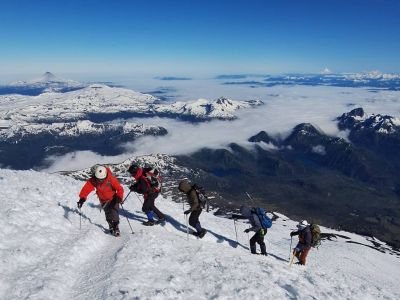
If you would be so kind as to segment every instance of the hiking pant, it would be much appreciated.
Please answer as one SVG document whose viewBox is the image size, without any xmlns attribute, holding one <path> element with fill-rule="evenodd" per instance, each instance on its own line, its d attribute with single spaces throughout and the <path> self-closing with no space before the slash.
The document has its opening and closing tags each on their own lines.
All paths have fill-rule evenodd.
<svg viewBox="0 0 400 300">
<path fill-rule="evenodd" d="M 300 247 L 302 250 L 301 251 L 296 253 L 296 257 L 297 257 L 301 265 L 305 265 L 306 261 L 306 259 L 311 248 L 312 247 L 305 247 L 301 248 L 301 245 L 299 244 L 295 247 Z"/>
<path fill-rule="evenodd" d="M 250 249 L 252 254 L 256 254 L 256 243 L 260 244 L 261 254 L 267 254 L 266 251 L 266 246 L 264 240 L 264 236 L 265 234 L 261 231 L 267 231 L 264 229 L 265 230 L 259 229 L 250 240 Z"/>
<path fill-rule="evenodd" d="M 117 228 L 117 227 L 119 223 L 119 205 L 118 201 L 116 197 L 114 197 L 113 200 L 104 203 L 103 205 L 104 213 L 105 211 L 106 221 L 108 222 L 110 229 L 113 228 L 113 229 Z"/>
<path fill-rule="evenodd" d="M 202 230 L 199 220 L 199 217 L 202 211 L 202 208 L 199 208 L 191 212 L 189 219 L 189 223 L 192 227 L 196 228 L 197 232 L 199 232 L 199 234 Z"/>
<path fill-rule="evenodd" d="M 142 207 L 142 211 L 148 215 L 151 211 L 155 213 L 157 215 L 158 219 L 162 219 L 165 218 L 164 214 L 160 211 L 158 209 L 155 205 L 155 200 L 158 196 L 158 193 L 151 193 L 146 196 L 148 197 L 144 197 L 144 202 Z"/>
</svg>

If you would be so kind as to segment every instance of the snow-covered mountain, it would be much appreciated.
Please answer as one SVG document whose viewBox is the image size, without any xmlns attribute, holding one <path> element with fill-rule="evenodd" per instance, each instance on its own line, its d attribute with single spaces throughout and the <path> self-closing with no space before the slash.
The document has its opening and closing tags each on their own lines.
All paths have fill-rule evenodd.
<svg viewBox="0 0 400 300">
<path fill-rule="evenodd" d="M 39 124 L 35 123 L 25 124 L 20 126 L 14 125 L 0 131 L 0 142 L 8 141 L 12 143 L 21 141 L 22 140 L 34 136 L 46 134 L 61 137 L 78 137 L 82 135 L 110 135 L 111 132 L 114 135 L 124 135 L 129 134 L 133 136 L 149 135 L 147 134 L 155 135 L 166 134 L 167 132 L 164 128 L 157 126 L 153 126 L 124 121 L 116 122 L 93 123 L 93 122 L 86 120 L 81 121 L 64 123 Z"/>
<path fill-rule="evenodd" d="M 181 117 L 193 117 L 197 119 L 211 120 L 212 119 L 225 119 L 232 120 L 236 118 L 235 111 L 240 109 L 253 107 L 264 104 L 261 100 L 239 101 L 228 99 L 224 97 L 221 97 L 213 101 L 210 101 L 206 99 L 200 99 L 196 101 L 192 102 L 177 102 L 170 105 L 158 106 L 155 110 L 160 113 L 175 114 L 179 115 Z"/>
<path fill-rule="evenodd" d="M 261 86 L 265 86 L 269 87 L 279 85 L 301 85 L 316 86 L 320 85 L 325 86 L 350 87 L 368 87 L 393 90 L 400 90 L 400 74 L 394 73 L 382 73 L 378 71 L 354 73 L 332 73 L 328 68 L 319 74 L 297 74 L 271 75 L 264 75 L 264 80 L 260 80 L 260 76 L 248 75 L 240 75 L 236 77 L 232 75 L 228 77 L 224 76 L 219 76 L 215 79 L 227 79 L 231 80 L 223 83 L 225 84 L 232 85 L 247 85 L 252 87 Z"/>
<path fill-rule="evenodd" d="M 72 80 L 68 79 L 64 79 L 56 76 L 53 73 L 49 72 L 45 72 L 44 74 L 37 78 L 27 81 L 19 81 L 13 82 L 8 85 L 13 86 L 27 86 L 44 87 L 42 86 L 49 87 L 63 87 L 67 86 L 72 87 L 82 87 L 83 85 L 82 83 Z"/>
<path fill-rule="evenodd" d="M 0 104 L 3 108 L 0 112 L 0 120 L 10 120 L 17 124 L 28 122 L 43 122 L 66 121 L 88 119 L 93 121 L 140 116 L 160 116 L 176 118 L 190 117 L 193 121 L 198 121 L 214 119 L 225 119 L 230 120 L 235 118 L 234 111 L 244 108 L 248 108 L 262 104 L 260 100 L 246 101 L 236 101 L 224 98 L 220 98 L 214 101 L 204 100 L 204 99 L 192 102 L 167 104 L 158 103 L 157 98 L 148 94 L 144 94 L 127 89 L 112 87 L 100 84 L 94 84 L 79 90 L 66 93 L 46 93 L 35 97 L 7 96 L 0 96 Z"/>
<path fill-rule="evenodd" d="M 385 115 L 385 116 L 378 114 L 374 114 L 370 116 L 367 115 L 362 108 L 356 108 L 349 112 L 344 114 L 338 118 L 339 123 L 338 124 L 339 128 L 343 130 L 357 130 L 355 131 L 366 130 L 373 131 L 377 134 L 389 135 L 393 135 L 400 134 L 400 119 Z"/>
<path fill-rule="evenodd" d="M 297 223 L 280 214 L 266 236 L 268 257 L 250 255 L 248 247 L 248 236 L 242 231 L 249 226 L 242 222 L 236 222 L 237 242 L 233 220 L 203 212 L 200 218 L 203 226 L 209 231 L 201 241 L 186 233 L 186 223 L 182 211 L 182 203 L 173 202 L 169 197 L 157 198 L 157 206 L 168 216 L 165 226 L 143 227 L 140 222 L 146 219 L 141 211 L 142 199 L 133 194 L 128 197 L 121 212 L 121 238 L 116 238 L 105 233 L 106 223 L 95 196 L 91 196 L 82 208 L 82 223 L 80 229 L 80 216 L 75 206 L 83 182 L 65 176 L 26 171 L 0 170 L 0 186 L 3 198 L 0 208 L 0 259 L 2 263 L 0 282 L 0 299 L 247 299 L 399 299 L 399 254 L 378 240 L 321 227 L 326 237 L 319 249 L 311 249 L 306 266 L 288 266 L 289 249 L 291 242 L 289 234 Z M 134 234 L 130 230 L 126 217 L 130 221 Z"/>
<path fill-rule="evenodd" d="M 46 92 L 65 92 L 80 89 L 87 85 L 73 80 L 68 79 L 64 79 L 56 76 L 50 72 L 45 72 L 42 76 L 26 81 L 16 81 L 0 87 L 0 94 L 15 94 L 30 95 L 34 96 Z"/>
</svg>

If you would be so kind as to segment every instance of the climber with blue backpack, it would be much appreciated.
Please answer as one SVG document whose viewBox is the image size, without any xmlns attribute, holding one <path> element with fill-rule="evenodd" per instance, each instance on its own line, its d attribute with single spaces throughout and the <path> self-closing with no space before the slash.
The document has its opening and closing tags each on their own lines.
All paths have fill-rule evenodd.
<svg viewBox="0 0 400 300">
<path fill-rule="evenodd" d="M 252 254 L 258 254 L 256 250 L 256 243 L 260 244 L 261 255 L 268 255 L 266 251 L 266 246 L 264 240 L 264 238 L 267 233 L 268 228 L 272 227 L 272 221 L 266 214 L 265 210 L 262 208 L 252 208 L 245 206 L 241 206 L 240 211 L 241 215 L 236 214 L 232 214 L 232 218 L 237 219 L 248 219 L 252 227 L 249 228 L 243 231 L 247 233 L 254 230 L 255 234 L 250 239 L 250 250 Z"/>
</svg>

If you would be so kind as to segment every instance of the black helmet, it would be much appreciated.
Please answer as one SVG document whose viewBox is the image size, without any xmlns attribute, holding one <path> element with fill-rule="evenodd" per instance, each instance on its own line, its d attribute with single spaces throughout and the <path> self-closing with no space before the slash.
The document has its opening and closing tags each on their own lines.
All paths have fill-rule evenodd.
<svg viewBox="0 0 400 300">
<path fill-rule="evenodd" d="M 141 168 L 139 164 L 135 163 L 131 163 L 133 164 L 128 168 L 128 172 L 133 176 L 135 176 L 140 168 Z"/>
</svg>

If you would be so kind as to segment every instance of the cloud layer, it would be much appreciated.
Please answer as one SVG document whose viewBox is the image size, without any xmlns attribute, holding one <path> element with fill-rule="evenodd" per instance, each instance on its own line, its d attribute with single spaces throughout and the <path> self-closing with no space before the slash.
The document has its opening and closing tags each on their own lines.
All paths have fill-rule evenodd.
<svg viewBox="0 0 400 300">
<path fill-rule="evenodd" d="M 134 142 L 122 145 L 125 151 L 123 155 L 108 157 L 101 156 L 88 151 L 76 152 L 60 157 L 48 159 L 53 162 L 48 171 L 79 169 L 90 166 L 96 163 L 104 163 L 119 162 L 131 156 L 155 153 L 161 153 L 174 155 L 190 153 L 204 147 L 213 148 L 227 147 L 229 143 L 233 142 L 246 145 L 248 138 L 262 130 L 266 131 L 271 135 L 284 137 L 289 134 L 293 127 L 300 123 L 307 122 L 315 125 L 328 134 L 343 136 L 343 132 L 339 132 L 336 126 L 335 118 L 356 107 L 362 106 L 367 114 L 378 113 L 400 117 L 400 92 L 390 91 L 371 91 L 365 88 L 351 88 L 296 86 L 278 86 L 270 88 L 260 88 L 254 89 L 243 87 L 234 87 L 228 88 L 211 81 L 196 82 L 192 80 L 188 85 L 180 85 L 179 92 L 188 99 L 196 99 L 200 92 L 199 87 L 203 84 L 208 83 L 203 88 L 207 97 L 211 99 L 224 95 L 232 98 L 245 100 L 257 98 L 265 102 L 265 105 L 254 109 L 248 109 L 237 112 L 239 119 L 234 121 L 214 121 L 195 124 L 164 118 L 135 119 L 132 121 L 165 127 L 170 134 L 162 137 L 156 137 L 148 136 L 140 138 Z"/>
</svg>

